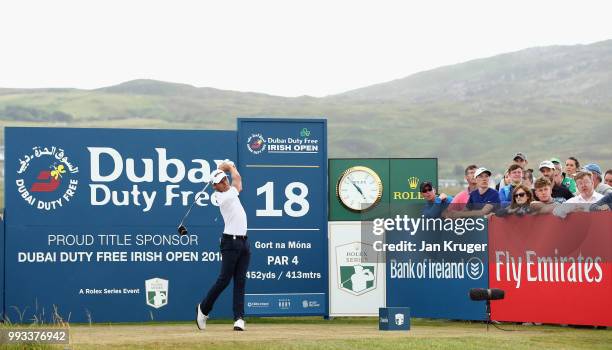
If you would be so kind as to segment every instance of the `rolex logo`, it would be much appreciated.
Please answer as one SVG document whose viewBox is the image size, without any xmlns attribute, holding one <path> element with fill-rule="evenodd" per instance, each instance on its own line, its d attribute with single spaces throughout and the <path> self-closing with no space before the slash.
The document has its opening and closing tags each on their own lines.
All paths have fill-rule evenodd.
<svg viewBox="0 0 612 350">
<path fill-rule="evenodd" d="M 416 189 L 419 182 L 419 178 L 413 176 L 408 179 L 409 187 L 409 188 L 413 190 Z"/>
</svg>

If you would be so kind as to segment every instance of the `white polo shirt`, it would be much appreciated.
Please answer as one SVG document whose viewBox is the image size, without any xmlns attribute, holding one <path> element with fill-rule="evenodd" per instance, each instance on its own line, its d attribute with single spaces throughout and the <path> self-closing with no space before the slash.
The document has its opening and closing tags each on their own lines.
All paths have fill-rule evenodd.
<svg viewBox="0 0 612 350">
<path fill-rule="evenodd" d="M 603 198 L 603 195 L 594 191 L 593 190 L 592 196 L 589 198 L 584 198 L 581 193 L 571 198 L 565 202 L 570 204 L 572 203 L 589 204 L 596 203 L 599 199 Z"/>
<path fill-rule="evenodd" d="M 600 199 L 604 196 L 594 191 L 593 192 L 591 198 L 585 198 L 580 194 L 576 195 L 565 202 L 559 205 L 553 210 L 553 214 L 562 218 L 565 218 L 570 212 L 579 211 L 589 211 L 590 204 L 596 203 Z"/>
<path fill-rule="evenodd" d="M 219 206 L 225 225 L 223 233 L 233 235 L 246 236 L 247 232 L 247 219 L 245 211 L 239 199 L 239 193 L 234 186 L 230 186 L 230 189 L 224 192 L 215 191 L 213 195 Z"/>
</svg>

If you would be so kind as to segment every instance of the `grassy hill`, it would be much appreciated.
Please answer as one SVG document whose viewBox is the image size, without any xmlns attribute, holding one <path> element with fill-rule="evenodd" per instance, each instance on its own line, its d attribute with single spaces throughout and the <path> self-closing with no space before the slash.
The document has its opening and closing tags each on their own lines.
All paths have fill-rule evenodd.
<svg viewBox="0 0 612 350">
<path fill-rule="evenodd" d="M 338 96 L 347 99 L 380 100 L 413 103 L 437 102 L 441 100 L 466 102 L 474 105 L 482 101 L 511 103 L 513 101 L 527 99 L 535 101 L 553 100 L 559 103 L 573 103 L 583 105 L 611 105 L 612 87 L 612 40 L 587 45 L 538 47 L 476 60 L 423 72 L 400 79 L 343 93 Z"/>
<path fill-rule="evenodd" d="M 544 158 L 575 156 L 584 162 L 598 162 L 604 169 L 612 166 L 612 40 L 588 45 L 540 47 L 476 60 L 419 73 L 393 81 L 322 98 L 305 97 L 289 98 L 256 93 L 239 92 L 148 80 L 137 80 L 95 90 L 61 89 L 0 89 L 0 126 L 17 125 L 93 127 L 235 129 L 237 116 L 269 116 L 328 117 L 330 157 L 439 157 L 441 177 L 459 177 L 465 164 L 475 163 L 500 171 L 506 166 L 515 151 L 525 152 L 534 168 Z"/>
</svg>

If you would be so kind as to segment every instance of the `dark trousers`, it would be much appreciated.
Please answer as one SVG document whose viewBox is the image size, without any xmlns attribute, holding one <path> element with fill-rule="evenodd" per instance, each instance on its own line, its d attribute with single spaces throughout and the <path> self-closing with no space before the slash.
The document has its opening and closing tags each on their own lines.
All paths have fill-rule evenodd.
<svg viewBox="0 0 612 350">
<path fill-rule="evenodd" d="M 201 311 L 207 316 L 212 309 L 215 302 L 219 296 L 228 285 L 231 279 L 234 278 L 233 297 L 233 308 L 234 320 L 244 317 L 244 296 L 245 292 L 246 276 L 251 254 L 248 239 L 236 238 L 232 236 L 224 234 L 222 235 L 220 247 L 222 258 L 222 264 L 220 274 L 214 285 L 212 286 L 207 295 L 200 304 Z"/>
</svg>

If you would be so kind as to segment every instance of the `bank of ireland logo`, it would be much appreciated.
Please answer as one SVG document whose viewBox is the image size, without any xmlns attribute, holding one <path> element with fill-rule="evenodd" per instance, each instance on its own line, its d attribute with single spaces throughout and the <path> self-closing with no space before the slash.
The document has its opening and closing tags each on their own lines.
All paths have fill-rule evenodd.
<svg viewBox="0 0 612 350">
<path fill-rule="evenodd" d="M 34 146 L 31 151 L 19 158 L 19 167 L 17 171 L 17 177 L 16 181 L 17 191 L 24 201 L 33 207 L 42 210 L 50 211 L 62 207 L 72 200 L 78 188 L 78 167 L 65 152 L 64 149 L 54 146 L 48 147 Z"/>
<path fill-rule="evenodd" d="M 377 273 L 378 253 L 373 249 L 372 245 L 359 242 L 353 242 L 348 244 L 340 245 L 336 247 L 336 258 L 337 270 L 338 288 L 348 293 L 358 296 L 377 289 Z"/>
<path fill-rule="evenodd" d="M 471 257 L 465 264 L 466 273 L 469 278 L 473 280 L 477 280 L 480 279 L 484 272 L 484 265 L 480 259 L 476 257 Z"/>
<path fill-rule="evenodd" d="M 145 281 L 146 299 L 146 304 L 152 307 L 156 308 L 160 308 L 168 304 L 168 280 L 163 279 L 159 278 L 154 278 Z"/>
<path fill-rule="evenodd" d="M 266 150 L 266 145 L 265 141 L 263 137 L 260 133 L 254 133 L 248 138 L 247 142 L 247 146 L 249 151 L 254 154 L 259 154 Z"/>
</svg>

